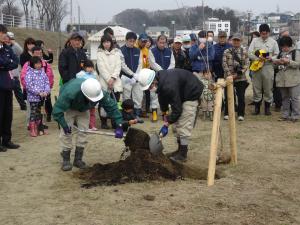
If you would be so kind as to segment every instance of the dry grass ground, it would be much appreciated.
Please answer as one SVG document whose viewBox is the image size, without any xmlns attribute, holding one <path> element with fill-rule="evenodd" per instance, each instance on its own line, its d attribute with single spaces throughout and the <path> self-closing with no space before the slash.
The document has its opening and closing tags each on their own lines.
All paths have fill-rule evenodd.
<svg viewBox="0 0 300 225">
<path fill-rule="evenodd" d="M 300 224 L 300 161 L 300 130 L 299 123 L 276 122 L 280 114 L 274 113 L 272 117 L 261 116 L 257 117 L 249 116 L 251 111 L 247 110 L 246 122 L 237 123 L 238 135 L 238 164 L 235 168 L 229 165 L 220 167 L 225 171 L 226 177 L 216 181 L 215 186 L 208 188 L 205 181 L 183 180 L 164 182 L 136 183 L 107 187 L 97 187 L 90 189 L 84 189 L 80 188 L 81 181 L 75 178 L 72 172 L 61 172 L 60 167 L 60 162 L 57 124 L 50 123 L 50 135 L 31 139 L 26 131 L 25 120 L 25 115 L 15 104 L 13 127 L 13 139 L 22 145 L 21 149 L 0 154 L 0 224 L 7 225 L 50 225 L 65 224 L 88 225 L 204 225 L 212 224 L 229 225 L 283 225 Z M 86 162 L 91 165 L 95 163 L 107 163 L 119 160 L 123 146 L 122 141 L 100 136 L 89 136 L 89 142 L 85 157 Z M 201 168 L 206 168 L 208 164 L 209 148 L 211 129 L 211 122 L 199 120 L 193 134 L 187 164 Z M 176 147 L 174 138 L 170 135 L 164 139 L 165 152 L 173 151 Z M 148 121 L 143 125 L 136 126 L 150 132 L 159 130 L 160 123 L 154 124 Z M 222 121 L 222 135 L 226 149 L 228 151 L 228 129 L 227 122 Z M 150 201 L 144 199 L 144 195 L 152 195 L 156 198 Z"/>
</svg>

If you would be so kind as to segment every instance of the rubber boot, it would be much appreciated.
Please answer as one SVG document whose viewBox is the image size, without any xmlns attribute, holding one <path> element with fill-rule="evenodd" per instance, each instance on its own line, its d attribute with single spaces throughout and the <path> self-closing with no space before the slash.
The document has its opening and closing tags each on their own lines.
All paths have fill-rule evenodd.
<svg viewBox="0 0 300 225">
<path fill-rule="evenodd" d="M 188 146 L 186 145 L 180 145 L 179 148 L 179 152 L 174 156 L 169 158 L 174 161 L 185 162 L 187 159 Z"/>
<path fill-rule="evenodd" d="M 265 115 L 267 116 L 271 116 L 272 114 L 270 110 L 271 103 L 267 102 L 265 102 Z"/>
<path fill-rule="evenodd" d="M 260 108 L 261 102 L 255 102 L 255 111 L 251 114 L 254 115 L 259 115 L 260 113 Z"/>
<path fill-rule="evenodd" d="M 107 124 L 107 118 L 105 117 L 100 117 L 101 125 L 101 129 L 109 129 L 108 125 Z"/>
<path fill-rule="evenodd" d="M 30 136 L 33 137 L 37 137 L 37 131 L 36 122 L 30 122 L 29 125 Z"/>
<path fill-rule="evenodd" d="M 203 119 L 205 122 L 207 115 L 206 111 L 201 112 L 203 113 Z"/>
<path fill-rule="evenodd" d="M 70 161 L 70 158 L 71 150 L 67 149 L 63 149 L 63 152 L 62 150 L 61 155 L 63 159 L 63 161 L 61 169 L 64 171 L 71 171 L 72 169 L 72 165 Z"/>
<path fill-rule="evenodd" d="M 86 167 L 86 163 L 83 161 L 82 160 L 84 149 L 83 147 L 76 147 L 74 160 L 73 165 L 73 166 L 78 168 L 81 169 L 85 169 Z"/>
<path fill-rule="evenodd" d="M 177 138 L 177 142 L 178 146 L 177 150 L 170 153 L 167 153 L 166 156 L 170 158 L 171 157 L 173 157 L 179 153 L 180 145 L 180 140 L 181 139 Z"/>
<path fill-rule="evenodd" d="M 37 134 L 41 136 L 45 134 L 44 125 L 43 125 L 41 120 L 40 120 L 36 122 L 37 126 Z"/>
<path fill-rule="evenodd" d="M 210 111 L 209 114 L 210 121 L 213 121 L 213 111 Z"/>
<path fill-rule="evenodd" d="M 158 120 L 157 113 L 157 109 L 152 109 L 152 122 L 157 122 Z"/>
</svg>

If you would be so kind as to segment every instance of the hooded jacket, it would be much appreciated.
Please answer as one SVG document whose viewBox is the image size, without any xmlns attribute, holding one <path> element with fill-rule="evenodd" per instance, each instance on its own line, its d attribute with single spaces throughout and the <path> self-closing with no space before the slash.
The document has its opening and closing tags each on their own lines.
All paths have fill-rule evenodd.
<svg viewBox="0 0 300 225">
<path fill-rule="evenodd" d="M 87 59 L 86 55 L 83 49 L 78 49 L 76 50 L 70 46 L 68 46 L 62 51 L 59 57 L 59 62 L 58 67 L 63 83 L 65 83 L 74 78 L 75 78 L 77 73 L 81 71 L 82 67 L 82 65 Z"/>
<path fill-rule="evenodd" d="M 157 74 L 158 83 L 158 87 L 157 92 L 160 105 L 162 112 L 167 112 L 171 104 L 171 114 L 166 118 L 170 124 L 174 123 L 178 120 L 182 113 L 182 104 L 187 101 L 194 101 L 199 100 L 201 95 L 203 91 L 204 86 L 198 78 L 189 71 L 181 69 L 173 69 L 160 71 Z"/>
<path fill-rule="evenodd" d="M 30 102 L 40 102 L 41 100 L 41 98 L 39 94 L 42 92 L 50 93 L 50 85 L 49 80 L 46 74 L 43 69 L 37 70 L 30 67 L 28 67 L 27 70 L 25 78 L 25 82 L 27 94 L 27 100 Z"/>
<path fill-rule="evenodd" d="M 54 82 L 54 74 L 51 65 L 49 64 L 44 60 L 42 60 L 42 65 L 43 69 L 47 76 L 49 80 L 51 90 L 53 88 Z M 23 67 L 21 71 L 21 77 L 20 75 L 21 81 L 21 83 L 23 87 L 23 89 L 26 89 L 25 78 L 28 68 L 30 68 L 29 63 L 30 62 L 26 62 Z"/>
</svg>

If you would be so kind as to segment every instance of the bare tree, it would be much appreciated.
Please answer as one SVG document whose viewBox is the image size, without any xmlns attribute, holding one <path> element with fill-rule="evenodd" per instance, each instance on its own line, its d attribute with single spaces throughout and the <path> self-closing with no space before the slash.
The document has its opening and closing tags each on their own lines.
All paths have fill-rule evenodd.
<svg viewBox="0 0 300 225">
<path fill-rule="evenodd" d="M 2 5 L 3 9 L 2 10 L 4 14 L 11 15 L 15 14 L 14 13 L 14 9 L 16 8 L 15 3 L 16 0 L 3 0 L 3 7 Z"/>
<path fill-rule="evenodd" d="M 34 0 L 35 6 L 36 6 L 39 17 L 39 18 L 42 22 L 45 18 L 46 12 L 45 4 L 46 6 L 45 1 L 46 0 Z"/>
<path fill-rule="evenodd" d="M 30 4 L 32 0 L 19 0 L 21 1 L 25 16 L 26 24 L 26 26 L 28 26 L 29 18 L 29 4 Z"/>
</svg>

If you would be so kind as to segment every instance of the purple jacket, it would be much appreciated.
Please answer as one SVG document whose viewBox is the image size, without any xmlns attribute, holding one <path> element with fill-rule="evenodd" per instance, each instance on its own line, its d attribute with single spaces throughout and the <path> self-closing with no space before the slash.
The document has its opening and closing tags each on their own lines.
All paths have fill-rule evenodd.
<svg viewBox="0 0 300 225">
<path fill-rule="evenodd" d="M 27 72 L 25 77 L 25 81 L 27 93 L 27 100 L 30 102 L 40 102 L 41 100 L 41 98 L 39 94 L 42 92 L 45 92 L 50 93 L 50 85 L 49 80 L 46 74 L 43 69 L 39 70 L 36 70 L 30 67 L 28 67 Z"/>
</svg>

